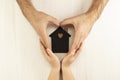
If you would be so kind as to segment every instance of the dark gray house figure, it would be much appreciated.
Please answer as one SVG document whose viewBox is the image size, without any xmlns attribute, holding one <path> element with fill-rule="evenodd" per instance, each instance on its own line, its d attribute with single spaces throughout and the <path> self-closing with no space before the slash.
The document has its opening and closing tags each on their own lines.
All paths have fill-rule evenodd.
<svg viewBox="0 0 120 80">
<path fill-rule="evenodd" d="M 69 50 L 69 37 L 71 37 L 71 35 L 65 31 L 62 27 L 58 27 L 54 32 L 49 35 L 51 37 L 52 45 L 52 51 L 55 53 L 67 53 Z"/>
</svg>

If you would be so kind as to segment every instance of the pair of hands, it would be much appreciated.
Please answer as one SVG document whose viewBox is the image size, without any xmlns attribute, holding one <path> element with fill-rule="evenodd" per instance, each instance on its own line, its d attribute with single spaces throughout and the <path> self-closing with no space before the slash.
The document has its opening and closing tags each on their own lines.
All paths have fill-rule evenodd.
<svg viewBox="0 0 120 80">
<path fill-rule="evenodd" d="M 63 58 L 62 62 L 60 62 L 60 61 L 56 55 L 51 51 L 52 50 L 48 48 L 46 49 L 43 43 L 41 42 L 43 41 L 40 41 L 40 45 L 43 53 L 45 57 L 51 66 L 53 70 L 54 69 L 60 70 L 61 67 L 62 69 L 65 68 L 70 68 L 70 66 L 79 55 L 80 53 L 82 44 L 81 44 L 79 49 L 75 49 L 70 52 L 68 52 L 66 56 Z"/>
<path fill-rule="evenodd" d="M 59 80 L 60 78 L 60 74 L 62 71 L 62 79 L 65 80 L 75 80 L 75 79 L 70 69 L 70 66 L 76 59 L 80 54 L 82 43 L 78 49 L 75 49 L 70 52 L 69 51 L 65 57 L 64 57 L 62 61 L 60 61 L 56 55 L 50 50 L 52 49 L 47 48 L 47 50 L 42 42 L 41 40 L 40 43 L 40 44 L 42 52 L 47 61 L 51 66 L 51 71 L 49 75 L 48 80 Z"/>
<path fill-rule="evenodd" d="M 51 23 L 56 26 L 62 26 L 66 27 L 64 26 L 71 24 L 74 26 L 75 33 L 74 38 L 72 45 L 70 49 L 70 52 L 74 50 L 74 49 L 78 49 L 79 48 L 81 43 L 82 43 L 89 33 L 91 29 L 93 24 L 94 24 L 94 21 L 90 19 L 92 19 L 89 15 L 84 13 L 84 14 L 73 17 L 66 19 L 61 22 L 60 22 L 55 18 L 45 13 L 37 11 L 38 10 L 35 10 L 31 13 L 34 15 L 31 15 L 30 20 L 28 17 L 29 22 L 30 22 L 38 34 L 42 42 L 45 46 L 47 48 L 51 49 L 50 42 L 48 38 L 48 36 L 46 32 L 47 25 L 50 23 Z"/>
<path fill-rule="evenodd" d="M 74 30 L 75 30 L 73 42 L 69 52 L 68 52 L 67 56 L 63 59 L 62 63 L 63 64 L 61 65 L 66 67 L 70 65 L 76 58 L 79 55 L 81 46 L 82 43 L 89 33 L 94 23 L 94 20 L 91 19 L 93 19 L 90 15 L 86 13 L 76 16 L 69 18 L 66 19 L 61 22 L 60 22 L 55 18 L 45 13 L 37 11 L 38 10 L 34 10 L 33 10 L 31 15 L 30 13 L 30 17 L 27 17 L 28 20 L 36 31 L 39 36 L 41 40 L 42 46 L 42 50 L 49 63 L 51 64 L 51 66 L 56 68 L 57 67 L 59 68 L 60 67 L 60 63 L 59 59 L 55 56 L 51 50 L 51 48 L 50 44 L 46 30 L 49 23 L 50 23 L 56 26 L 61 26 L 65 27 L 66 25 L 70 25 L 70 24 L 74 26 Z"/>
<path fill-rule="evenodd" d="M 82 43 L 89 33 L 94 23 L 95 22 L 91 19 L 93 19 L 90 15 L 86 13 L 76 16 L 66 19 L 61 22 L 60 22 L 55 18 L 45 13 L 37 11 L 38 10 L 33 10 L 31 15 L 29 15 L 31 16 L 27 18 L 32 25 L 34 29 L 35 29 L 41 40 L 42 46 L 42 50 L 49 63 L 53 66 L 51 67 L 60 67 L 60 63 L 59 59 L 55 56 L 51 50 L 51 48 L 47 33 L 46 32 L 47 27 L 49 23 L 51 23 L 55 25 L 56 26 L 62 26 L 66 27 L 65 26 L 70 24 L 74 26 L 75 33 L 73 42 L 69 52 L 68 51 L 68 55 L 63 59 L 62 64 L 63 65 L 66 67 L 70 65 L 74 60 L 79 55 L 81 46 Z"/>
<path fill-rule="evenodd" d="M 37 11 L 33 6 L 31 2 L 31 0 L 17 0 L 18 3 L 24 15 L 31 24 L 38 34 L 41 40 L 41 47 L 44 54 L 50 64 L 51 64 L 52 68 L 54 68 L 60 69 L 60 66 L 62 64 L 63 78 L 63 80 L 75 80 L 69 68 L 70 64 L 77 58 L 80 53 L 81 47 L 82 42 L 83 42 L 89 33 L 95 21 L 99 18 L 101 13 L 103 10 L 105 6 L 108 1 L 109 0 L 93 0 L 93 2 L 91 6 L 87 12 L 83 14 L 75 16 L 75 17 L 68 18 L 60 22 L 55 18 L 49 15 L 42 12 Z M 50 22 L 56 26 L 63 26 L 63 27 L 67 25 L 72 24 L 74 27 L 75 33 L 73 42 L 69 52 L 68 52 L 67 56 L 63 59 L 61 64 L 60 63 L 59 59 L 52 53 L 50 44 L 46 30 L 47 26 Z M 49 78 L 49 80 L 59 80 L 59 70 L 53 69 L 52 69 Z"/>
</svg>

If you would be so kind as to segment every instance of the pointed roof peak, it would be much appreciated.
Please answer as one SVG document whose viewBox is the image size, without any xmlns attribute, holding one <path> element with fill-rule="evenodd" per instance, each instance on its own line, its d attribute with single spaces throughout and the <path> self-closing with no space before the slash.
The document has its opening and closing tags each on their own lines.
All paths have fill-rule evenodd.
<svg viewBox="0 0 120 80">
<path fill-rule="evenodd" d="M 60 26 L 54 31 L 54 32 L 49 35 L 51 36 L 58 32 L 62 32 L 68 36 L 68 37 L 72 36 L 67 32 Z"/>
</svg>

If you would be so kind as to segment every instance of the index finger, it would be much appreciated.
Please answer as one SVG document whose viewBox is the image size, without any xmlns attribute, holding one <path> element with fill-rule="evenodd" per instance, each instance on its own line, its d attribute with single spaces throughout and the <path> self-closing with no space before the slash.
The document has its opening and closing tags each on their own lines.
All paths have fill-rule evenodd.
<svg viewBox="0 0 120 80">
<path fill-rule="evenodd" d="M 42 42 L 40 40 L 40 45 L 42 52 L 47 59 L 49 59 L 49 57 L 48 53 L 47 53 L 45 48 Z"/>
<path fill-rule="evenodd" d="M 45 48 L 47 48 L 51 49 L 49 37 L 47 34 L 46 30 L 43 30 L 43 32 L 40 38 L 41 38 L 42 41 L 45 46 Z"/>
<path fill-rule="evenodd" d="M 80 36 L 80 32 L 79 35 L 76 31 L 74 37 L 74 38 L 72 42 L 72 45 L 70 49 L 70 52 L 73 50 L 78 48 L 79 46 Z"/>
</svg>

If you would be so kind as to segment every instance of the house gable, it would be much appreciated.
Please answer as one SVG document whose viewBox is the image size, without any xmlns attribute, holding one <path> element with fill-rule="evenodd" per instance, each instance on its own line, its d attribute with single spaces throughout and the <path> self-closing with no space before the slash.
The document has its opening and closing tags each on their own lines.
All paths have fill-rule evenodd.
<svg viewBox="0 0 120 80">
<path fill-rule="evenodd" d="M 57 36 L 58 33 L 62 33 L 65 37 L 71 37 L 71 35 L 65 31 L 62 27 L 58 27 L 54 32 L 49 35 L 50 37 Z"/>
</svg>

